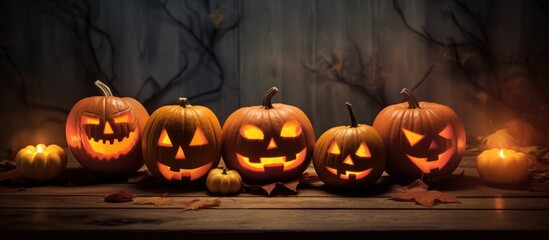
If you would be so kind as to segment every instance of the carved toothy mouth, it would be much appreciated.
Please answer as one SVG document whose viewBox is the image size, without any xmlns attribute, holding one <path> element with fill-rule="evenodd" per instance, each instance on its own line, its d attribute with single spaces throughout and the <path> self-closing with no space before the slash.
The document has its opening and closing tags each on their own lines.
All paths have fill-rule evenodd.
<svg viewBox="0 0 549 240">
<path fill-rule="evenodd" d="M 357 172 L 349 171 L 345 171 L 345 174 L 338 174 L 338 172 L 336 169 L 325 166 L 326 169 L 330 172 L 335 175 L 340 175 L 338 176 L 342 179 L 348 180 L 353 178 L 354 175 L 354 180 L 358 180 L 363 178 L 369 175 L 372 170 L 372 168 L 363 171 Z"/>
<path fill-rule="evenodd" d="M 165 179 L 170 180 L 175 180 L 180 181 L 184 178 L 190 179 L 190 181 L 196 180 L 197 179 L 203 176 L 210 170 L 212 163 L 209 163 L 199 167 L 191 169 L 179 169 L 179 172 L 170 170 L 170 167 L 161 163 L 157 162 L 157 166 L 159 171 Z"/>
<path fill-rule="evenodd" d="M 115 139 L 111 141 L 107 140 L 100 140 L 102 139 L 95 140 L 92 138 L 88 137 L 87 141 L 82 141 L 85 143 L 84 146 L 86 150 L 94 153 L 94 156 L 100 160 L 105 160 L 119 158 L 120 155 L 124 155 L 128 153 L 136 144 L 138 140 L 138 129 L 130 132 L 128 136 L 119 141 Z"/>
<path fill-rule="evenodd" d="M 260 163 L 256 163 L 250 162 L 249 158 L 241 155 L 237 153 L 236 155 L 240 165 L 249 170 L 254 171 L 262 172 L 269 168 L 278 168 L 283 167 L 283 170 L 286 171 L 295 168 L 299 166 L 304 162 L 306 155 L 306 148 L 303 148 L 300 152 L 296 154 L 296 159 L 287 160 L 285 156 L 279 157 L 260 157 Z"/>
<path fill-rule="evenodd" d="M 428 161 L 428 158 L 420 158 L 416 157 L 406 154 L 406 155 L 422 172 L 426 174 L 430 173 L 430 171 L 434 169 L 438 169 L 441 170 L 449 161 L 453 155 L 454 151 L 455 151 L 455 147 L 453 146 L 444 152 L 440 154 L 438 154 L 438 159 L 430 161 Z"/>
</svg>

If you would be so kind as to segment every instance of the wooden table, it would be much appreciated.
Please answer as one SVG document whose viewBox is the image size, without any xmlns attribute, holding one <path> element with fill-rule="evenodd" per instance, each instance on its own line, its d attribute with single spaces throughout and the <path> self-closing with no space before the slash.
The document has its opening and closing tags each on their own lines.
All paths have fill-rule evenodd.
<svg viewBox="0 0 549 240">
<path fill-rule="evenodd" d="M 486 186 L 479 177 L 475 168 L 474 155 L 466 155 L 455 173 L 465 172 L 460 176 L 453 176 L 437 189 L 457 196 L 461 203 L 441 204 L 429 208 L 410 202 L 398 202 L 389 200 L 391 183 L 389 177 L 384 175 L 373 189 L 357 193 L 334 192 L 321 184 L 305 187 L 298 187 L 297 195 L 275 196 L 266 196 L 248 193 L 227 197 L 210 196 L 204 188 L 184 189 L 159 183 L 153 179 L 135 183 L 124 181 L 104 181 L 74 186 L 47 185 L 28 187 L 22 192 L 0 193 L 0 233 L 13 233 L 19 236 L 56 233 L 58 237 L 76 235 L 78 239 L 85 238 L 96 239 L 101 236 L 114 237 L 118 235 L 149 238 L 161 236 L 176 237 L 183 239 L 205 238 L 251 237 L 255 239 L 280 239 L 287 236 L 300 237 L 328 236 L 337 239 L 349 236 L 363 239 L 367 236 L 457 236 L 470 237 L 477 233 L 488 233 L 492 236 L 513 237 L 527 233 L 545 236 L 549 233 L 549 193 L 528 191 L 528 183 L 505 189 Z M 135 194 L 137 198 L 166 196 L 174 201 L 172 205 L 157 206 L 151 205 L 137 205 L 133 203 L 105 203 L 103 195 L 120 190 Z M 194 211 L 182 211 L 183 205 L 194 199 L 209 199 L 220 198 L 221 203 L 219 207 Z M 79 174 L 85 173 L 71 156 L 67 170 Z M 306 172 L 315 172 L 312 166 Z"/>
</svg>

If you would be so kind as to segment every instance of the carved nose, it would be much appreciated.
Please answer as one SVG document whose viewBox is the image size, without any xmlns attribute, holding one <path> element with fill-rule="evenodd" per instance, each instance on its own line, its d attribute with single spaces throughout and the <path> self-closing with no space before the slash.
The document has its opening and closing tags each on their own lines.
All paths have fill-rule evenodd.
<svg viewBox="0 0 549 240">
<path fill-rule="evenodd" d="M 429 151 L 430 150 L 438 149 L 438 146 L 435 141 L 432 141 L 429 147 Z"/>
<path fill-rule="evenodd" d="M 277 144 L 275 143 L 274 138 L 271 138 L 271 139 L 267 148 L 267 150 L 273 149 L 277 148 Z"/>
<path fill-rule="evenodd" d="M 107 134 L 112 134 L 114 133 L 108 121 L 105 123 L 104 132 L 102 133 Z"/>
<path fill-rule="evenodd" d="M 354 162 L 352 160 L 350 155 L 348 155 L 343 162 L 345 164 L 350 165 L 354 165 Z"/>
<path fill-rule="evenodd" d="M 176 154 L 175 159 L 185 159 L 185 155 L 180 145 Z"/>
</svg>

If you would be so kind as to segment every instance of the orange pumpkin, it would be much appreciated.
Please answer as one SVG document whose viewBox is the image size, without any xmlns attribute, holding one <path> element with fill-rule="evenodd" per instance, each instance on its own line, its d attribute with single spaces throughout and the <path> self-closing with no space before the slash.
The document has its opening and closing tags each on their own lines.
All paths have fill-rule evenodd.
<svg viewBox="0 0 549 240">
<path fill-rule="evenodd" d="M 209 108 L 202 106 L 191 106 L 186 98 L 180 98 L 180 105 L 174 105 L 164 106 L 153 112 L 145 127 L 142 142 L 143 154 L 146 165 L 152 175 L 166 182 L 183 185 L 190 185 L 199 183 L 205 180 L 208 172 L 212 169 L 217 167 L 221 157 L 221 126 L 216 116 Z"/>
<path fill-rule="evenodd" d="M 466 144 L 465 131 L 457 114 L 449 107 L 441 104 L 429 102 L 418 102 L 412 92 L 405 88 L 400 92 L 407 102 L 392 105 L 387 107 L 380 112 L 374 121 L 373 126 L 381 136 L 388 150 L 386 172 L 393 178 L 403 180 L 425 179 L 423 180 L 445 178 L 455 170 L 461 161 Z"/>
<path fill-rule="evenodd" d="M 144 165 L 141 153 L 141 147 L 140 143 L 142 131 L 149 116 L 147 110 L 135 99 L 127 97 L 115 97 L 107 86 L 98 80 L 94 84 L 103 92 L 104 96 L 95 96 L 82 99 L 73 106 L 68 116 L 66 124 L 66 140 L 71 151 L 80 164 L 85 168 L 97 174 L 112 177 L 123 177 L 132 174 Z"/>
<path fill-rule="evenodd" d="M 237 110 L 230 115 L 225 122 L 222 129 L 223 151 L 222 150 L 223 159 L 228 168 L 239 172 L 246 183 L 253 184 L 260 184 L 297 179 L 310 164 L 315 138 L 313 127 L 305 113 L 297 107 L 280 103 L 272 104 L 271 99 L 279 91 L 275 86 L 266 92 L 261 106 L 244 107 Z"/>
<path fill-rule="evenodd" d="M 386 151 L 383 141 L 375 129 L 365 124 L 358 124 L 354 115 L 351 104 L 346 103 L 351 117 L 351 125 L 334 127 L 323 133 L 315 144 L 313 156 L 313 164 L 320 179 L 326 184 L 333 187 L 346 188 L 363 188 L 368 187 L 375 183 L 380 177 L 384 171 L 386 160 Z"/>
</svg>

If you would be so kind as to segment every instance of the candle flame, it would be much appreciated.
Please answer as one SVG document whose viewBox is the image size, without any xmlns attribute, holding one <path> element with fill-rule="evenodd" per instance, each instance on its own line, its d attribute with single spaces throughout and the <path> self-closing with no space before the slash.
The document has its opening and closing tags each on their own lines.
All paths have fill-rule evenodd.
<svg viewBox="0 0 549 240">
<path fill-rule="evenodd" d="M 499 156 L 503 159 L 505 156 L 502 149 L 500 149 Z"/>
<path fill-rule="evenodd" d="M 39 152 L 39 153 L 43 151 L 42 146 L 38 145 L 37 148 L 37 152 Z"/>
</svg>

